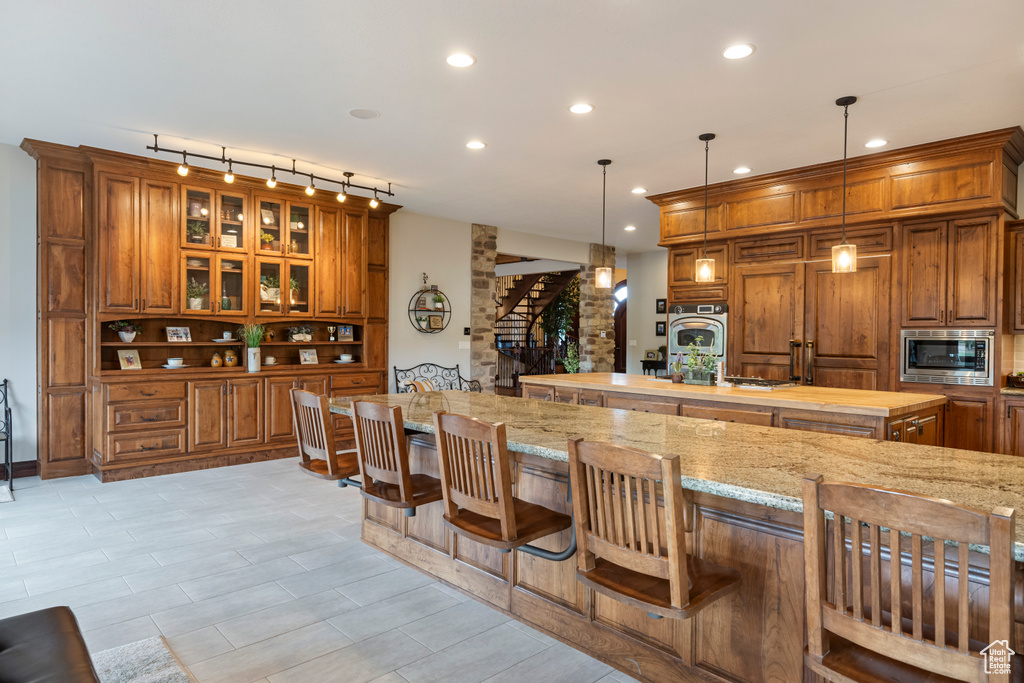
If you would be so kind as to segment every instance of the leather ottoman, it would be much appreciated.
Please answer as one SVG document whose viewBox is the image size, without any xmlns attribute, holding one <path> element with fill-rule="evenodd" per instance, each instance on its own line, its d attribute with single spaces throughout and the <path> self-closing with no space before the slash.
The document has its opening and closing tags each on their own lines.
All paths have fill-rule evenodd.
<svg viewBox="0 0 1024 683">
<path fill-rule="evenodd" d="M 64 606 L 45 609 L 0 620 L 0 683 L 100 683 L 95 671 L 74 615 L 69 608 Z"/>
</svg>

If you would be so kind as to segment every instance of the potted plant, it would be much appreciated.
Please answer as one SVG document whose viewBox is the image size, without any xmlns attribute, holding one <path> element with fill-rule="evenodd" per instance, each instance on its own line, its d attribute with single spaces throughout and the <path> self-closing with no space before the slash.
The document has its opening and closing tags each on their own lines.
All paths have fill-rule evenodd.
<svg viewBox="0 0 1024 683">
<path fill-rule="evenodd" d="M 434 295 L 433 299 L 435 307 L 435 310 L 443 310 L 444 304 L 445 299 L 443 295 L 439 293 Z"/>
<path fill-rule="evenodd" d="M 261 299 L 265 301 L 279 301 L 280 293 L 280 280 L 278 276 L 269 275 L 261 276 Z"/>
<path fill-rule="evenodd" d="M 265 231 L 261 230 L 260 235 L 261 246 L 261 250 L 268 250 L 272 251 L 273 247 L 272 243 L 275 239 L 273 235 Z"/>
<path fill-rule="evenodd" d="M 687 354 L 686 358 L 687 372 L 683 381 L 687 384 L 705 385 L 709 386 L 715 384 L 715 375 L 714 368 L 717 357 L 708 349 L 703 351 L 699 344 L 704 338 L 699 335 L 686 348 Z"/>
<path fill-rule="evenodd" d="M 579 366 L 580 364 L 578 348 L 577 344 L 568 344 L 563 362 L 566 373 L 574 374 L 579 372 Z"/>
<path fill-rule="evenodd" d="M 684 359 L 682 352 L 676 353 L 676 359 L 669 364 L 669 370 L 671 374 L 672 383 L 683 383 L 684 379 L 684 373 L 687 367 L 687 363 Z"/>
<path fill-rule="evenodd" d="M 188 241 L 195 243 L 205 243 L 208 232 L 206 222 L 199 220 L 188 220 L 186 226 Z"/>
<path fill-rule="evenodd" d="M 546 308 L 538 323 L 540 328 L 544 335 L 544 345 L 554 348 L 556 363 L 561 353 L 561 342 L 567 338 L 568 332 L 572 329 L 573 321 L 579 311 L 579 278 L 575 277 L 563 290 Z M 550 282 L 550 276 L 544 275 L 540 281 L 545 284 Z"/>
<path fill-rule="evenodd" d="M 135 339 L 136 334 L 143 331 L 143 327 L 140 323 L 122 320 L 113 321 L 108 324 L 108 328 L 117 332 L 122 342 L 131 342 Z"/>
<path fill-rule="evenodd" d="M 189 310 L 203 310 L 203 297 L 208 294 L 209 288 L 207 283 L 200 283 L 193 278 L 189 278 L 186 284 L 186 295 Z"/>
<path fill-rule="evenodd" d="M 239 337 L 245 341 L 247 346 L 247 355 L 246 366 L 248 372 L 259 372 L 261 365 L 260 351 L 259 346 L 263 340 L 266 329 L 264 325 L 253 323 L 247 323 L 238 330 Z"/>
</svg>

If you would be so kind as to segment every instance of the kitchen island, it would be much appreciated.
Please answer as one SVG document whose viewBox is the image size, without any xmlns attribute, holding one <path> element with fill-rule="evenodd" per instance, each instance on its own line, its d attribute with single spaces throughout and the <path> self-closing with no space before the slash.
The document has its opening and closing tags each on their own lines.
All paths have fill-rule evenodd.
<svg viewBox="0 0 1024 683">
<path fill-rule="evenodd" d="M 675 384 L 664 378 L 616 373 L 583 373 L 528 376 L 520 377 L 524 397 L 587 405 L 801 430 L 930 445 L 942 445 L 944 395 L 855 390 L 800 385 L 773 389 Z"/>
<path fill-rule="evenodd" d="M 557 563 L 519 552 L 505 554 L 449 533 L 441 523 L 442 504 L 426 505 L 413 518 L 369 501 L 364 503 L 362 541 L 638 678 L 651 681 L 803 681 L 804 620 L 801 479 L 810 472 L 823 474 L 826 478 L 908 490 L 985 510 L 1000 506 L 1024 509 L 1024 462 L 1011 456 L 854 439 L 829 434 L 459 392 L 433 392 L 365 397 L 376 403 L 402 406 L 414 470 L 438 477 L 437 457 L 432 443 L 433 413 L 439 409 L 506 424 L 509 449 L 514 458 L 516 496 L 570 514 L 567 496 L 567 440 L 575 435 L 655 452 L 682 454 L 682 486 L 692 493 L 697 515 L 687 546 L 704 559 L 740 571 L 740 589 L 689 621 L 653 620 L 642 611 L 591 592 L 575 579 L 575 559 Z M 987 556 L 972 552 L 971 590 L 984 590 L 987 579 Z M 1017 595 L 1021 593 L 1024 534 L 1018 527 L 1015 546 Z M 548 550 L 562 550 L 570 541 L 569 531 L 535 542 Z M 350 415 L 348 398 L 331 401 L 331 412 Z M 903 582 L 911 582 L 910 554 L 902 558 Z M 931 564 L 923 570 L 926 592 L 932 584 Z M 985 617 L 972 615 L 972 637 Z M 1019 608 L 1016 613 L 1018 636 L 1024 619 Z"/>
</svg>

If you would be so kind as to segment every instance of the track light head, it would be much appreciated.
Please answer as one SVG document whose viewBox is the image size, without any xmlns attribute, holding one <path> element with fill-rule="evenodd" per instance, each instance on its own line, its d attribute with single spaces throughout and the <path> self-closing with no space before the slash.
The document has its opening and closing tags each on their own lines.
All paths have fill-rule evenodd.
<svg viewBox="0 0 1024 683">
<path fill-rule="evenodd" d="M 313 174 L 310 174 L 310 181 L 309 185 L 305 189 L 305 195 L 312 196 L 315 192 L 315 186 L 313 176 Z"/>
<path fill-rule="evenodd" d="M 187 153 L 183 152 L 183 160 L 182 164 L 178 167 L 177 171 L 179 175 L 184 176 L 188 176 L 189 168 L 187 162 Z"/>
<path fill-rule="evenodd" d="M 377 208 L 379 205 L 379 200 L 376 195 L 376 190 L 375 193 L 374 197 L 370 200 L 369 204 L 371 208 Z"/>
<path fill-rule="evenodd" d="M 271 168 L 272 170 L 271 177 L 266 181 L 266 185 L 271 189 L 275 187 L 277 183 L 276 176 L 276 169 L 273 165 Z"/>
<path fill-rule="evenodd" d="M 232 163 L 233 162 L 229 161 L 229 166 L 228 170 L 225 174 L 224 178 L 225 182 L 230 184 L 234 182 L 235 178 L 232 168 Z"/>
</svg>

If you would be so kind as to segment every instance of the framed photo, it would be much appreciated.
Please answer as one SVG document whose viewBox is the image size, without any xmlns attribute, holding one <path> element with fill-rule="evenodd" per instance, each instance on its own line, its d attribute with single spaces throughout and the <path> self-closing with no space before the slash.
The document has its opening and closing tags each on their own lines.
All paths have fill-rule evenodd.
<svg viewBox="0 0 1024 683">
<path fill-rule="evenodd" d="M 133 349 L 126 350 L 118 350 L 118 357 L 120 364 L 121 370 L 141 369 L 142 367 L 137 350 Z"/>
<path fill-rule="evenodd" d="M 657 321 L 656 324 L 656 333 L 655 331 L 656 336 L 662 337 L 666 336 L 666 321 Z"/>
<path fill-rule="evenodd" d="M 300 364 L 305 365 L 314 365 L 318 364 L 317 353 L 315 349 L 300 349 L 299 354 Z"/>
<path fill-rule="evenodd" d="M 337 341 L 354 341 L 353 330 L 352 325 L 339 325 L 337 331 Z"/>
<path fill-rule="evenodd" d="M 263 208 L 261 211 L 261 216 L 263 220 L 264 225 L 270 226 L 276 228 L 277 222 L 274 212 L 270 209 Z"/>
<path fill-rule="evenodd" d="M 169 327 L 166 328 L 167 342 L 190 342 L 192 341 L 189 327 Z"/>
<path fill-rule="evenodd" d="M 665 314 L 667 311 L 667 300 L 662 298 L 660 299 L 656 299 L 656 314 Z"/>
<path fill-rule="evenodd" d="M 226 248 L 237 248 L 237 235 L 221 235 L 221 247 Z"/>
<path fill-rule="evenodd" d="M 659 355 L 660 355 L 658 351 L 653 349 L 645 350 L 645 360 L 659 360 Z"/>
<path fill-rule="evenodd" d="M 439 315 L 432 315 L 428 317 L 428 328 L 432 330 L 442 330 L 444 327 L 444 321 L 443 316 Z"/>
</svg>

